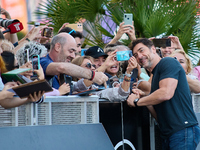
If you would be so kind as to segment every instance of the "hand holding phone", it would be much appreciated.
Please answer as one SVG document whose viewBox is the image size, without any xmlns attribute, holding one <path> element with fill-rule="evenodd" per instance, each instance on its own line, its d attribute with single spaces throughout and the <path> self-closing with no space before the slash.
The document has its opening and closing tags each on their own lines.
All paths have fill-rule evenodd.
<svg viewBox="0 0 200 150">
<path fill-rule="evenodd" d="M 42 32 L 41 33 L 42 36 L 48 37 L 48 38 L 52 36 L 52 33 L 53 29 L 51 28 L 44 28 Z"/>
<path fill-rule="evenodd" d="M 40 59 L 39 55 L 33 55 L 32 58 L 32 64 L 33 70 L 39 70 L 40 68 Z"/>
<path fill-rule="evenodd" d="M 125 61 L 130 59 L 130 57 L 134 56 L 132 55 L 132 51 L 131 50 L 127 50 L 125 51 L 117 51 L 116 54 L 117 61 Z"/>
</svg>

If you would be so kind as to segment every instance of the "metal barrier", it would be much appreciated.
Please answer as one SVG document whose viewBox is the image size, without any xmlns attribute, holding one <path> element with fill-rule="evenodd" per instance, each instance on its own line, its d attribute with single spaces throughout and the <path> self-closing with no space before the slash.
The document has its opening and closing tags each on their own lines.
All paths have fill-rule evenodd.
<svg viewBox="0 0 200 150">
<path fill-rule="evenodd" d="M 78 124 L 95 123 L 99 123 L 99 100 L 98 96 L 93 95 L 95 96 L 48 96 L 42 104 L 36 104 L 32 103 L 23 105 L 15 108 L 7 109 L 0 107 L 0 126 L 16 126 L 39 125 L 45 125 L 68 124 Z"/>
<path fill-rule="evenodd" d="M 195 112 L 196 113 L 200 113 L 200 93 L 196 94 L 192 94 L 192 98 L 193 108 Z"/>
</svg>

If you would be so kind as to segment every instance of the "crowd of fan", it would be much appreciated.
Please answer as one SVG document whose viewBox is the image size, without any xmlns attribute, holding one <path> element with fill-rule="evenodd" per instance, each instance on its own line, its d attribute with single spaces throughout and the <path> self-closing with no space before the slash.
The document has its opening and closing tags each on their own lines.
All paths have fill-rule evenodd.
<svg viewBox="0 0 200 150">
<path fill-rule="evenodd" d="M 42 91 L 32 94 L 26 99 L 21 100 L 16 97 L 15 98 L 13 93 L 6 91 L 8 89 L 18 85 L 16 82 L 1 82 L 1 99 L 0 104 L 6 108 L 18 106 L 27 102 L 41 102 L 41 98 L 43 94 L 46 96 L 54 96 L 75 94 L 79 92 L 91 89 L 102 89 L 99 91 L 94 93 L 101 98 L 104 98 L 110 101 L 125 101 L 134 88 L 140 89 L 147 95 L 149 94 L 151 85 L 151 76 L 149 72 L 150 78 L 148 82 L 141 77 L 141 67 L 137 62 L 133 55 L 128 61 L 123 61 L 121 62 L 116 60 L 116 51 L 126 51 L 131 49 L 118 41 L 125 32 L 133 42 L 136 39 L 135 34 L 134 26 L 121 23 L 118 31 L 114 38 L 106 45 L 104 49 L 98 46 L 91 47 L 84 51 L 84 57 L 81 53 L 81 44 L 83 37 L 82 33 L 65 26 L 66 24 L 62 26 L 57 34 L 51 37 L 45 37 L 40 34 L 46 28 L 50 28 L 47 26 L 35 26 L 26 34 L 24 38 L 19 41 L 16 34 L 6 33 L 4 36 L 1 32 L 0 46 L 1 50 L 1 55 L 0 59 L 1 63 L 1 74 L 8 71 L 18 68 L 25 68 L 29 67 L 32 68 L 31 59 L 33 55 L 39 55 L 40 59 L 41 69 L 33 71 L 38 75 L 37 80 L 46 79 L 53 88 L 52 92 L 45 93 Z M 184 51 L 177 36 L 168 36 L 171 40 L 171 47 L 160 48 L 163 57 L 171 56 L 172 57 L 176 57 L 183 67 L 186 73 L 191 92 L 200 93 L 200 86 L 199 82 L 195 76 L 191 74 L 192 70 L 192 65 L 190 59 Z M 32 77 L 33 73 L 31 70 L 21 74 L 28 78 Z M 9 13 L 2 8 L 0 12 L 8 18 L 6 19 L 11 19 Z M 197 66 L 194 70 L 196 76 L 199 76 Z M 66 78 L 70 80 L 70 83 L 66 83 Z M 12 99 L 17 99 L 14 103 Z M 150 38 L 151 40 L 155 38 Z"/>
<path fill-rule="evenodd" d="M 160 125 L 161 131 L 166 137 L 177 131 L 182 130 L 183 126 L 186 128 L 195 127 L 198 123 L 192 110 L 191 93 L 200 93 L 200 70 L 199 66 L 192 68 L 192 64 L 190 59 L 183 49 L 178 37 L 174 36 L 169 36 L 166 38 L 171 39 L 171 46 L 155 48 L 152 42 L 154 38 L 146 39 L 136 39 L 134 25 L 124 25 L 123 21 L 119 26 L 119 30 L 115 36 L 103 49 L 98 46 L 89 47 L 86 51 L 81 50 L 81 44 L 83 37 L 82 33 L 68 27 L 62 26 L 57 34 L 50 37 L 46 37 L 41 35 L 44 29 L 49 28 L 54 29 L 47 26 L 33 26 L 31 30 L 19 42 L 16 34 L 6 33 L 4 36 L 0 31 L 0 68 L 1 74 L 14 69 L 21 68 L 32 68 L 32 62 L 30 61 L 34 55 L 40 56 L 40 66 L 38 70 L 33 70 L 22 73 L 22 75 L 34 81 L 46 79 L 53 89 L 52 93 L 42 91 L 31 93 L 27 98 L 21 99 L 7 90 L 20 84 L 16 82 L 7 82 L 0 77 L 0 105 L 5 108 L 15 107 L 30 102 L 39 103 L 43 102 L 46 96 L 58 96 L 76 94 L 88 90 L 93 90 L 96 95 L 109 101 L 127 101 L 128 105 L 135 107 L 140 106 L 146 106 Z M 178 119 L 182 114 L 183 108 L 189 110 L 186 118 L 192 121 L 190 123 L 181 121 L 174 125 L 167 113 L 175 112 Z M 118 51 L 131 51 L 133 55 L 126 61 L 118 61 L 116 57 Z M 123 45 L 119 41 L 123 34 L 127 34 L 131 41 L 130 47 Z M 186 84 L 183 90 L 190 93 L 184 98 L 179 96 L 179 91 L 182 87 L 182 84 Z M 0 13 L 10 19 L 9 13 L 2 8 Z M 172 108 L 176 102 L 173 98 L 180 101 L 181 106 L 176 105 L 178 111 Z M 154 67 L 157 72 L 159 76 L 151 74 Z M 180 70 L 175 73 L 174 68 L 170 64 L 179 66 L 176 70 Z M 160 89 L 160 93 L 154 92 L 156 86 Z M 162 107 L 170 110 L 170 112 L 163 112 Z M 158 76 L 160 81 L 159 84 L 155 84 Z M 167 102 L 165 104 L 164 101 L 170 100 L 170 108 Z M 162 66 L 159 64 L 165 64 L 165 66 L 159 68 L 154 66 Z M 33 73 L 37 74 L 37 78 L 33 78 Z M 173 75 L 169 75 L 166 69 L 170 71 Z M 182 81 L 177 81 L 180 75 Z M 172 90 L 169 89 L 169 84 L 172 88 Z M 170 61 L 166 66 L 166 61 Z M 159 72 L 161 69 L 164 73 Z M 164 58 L 162 60 L 159 55 Z M 186 79 L 182 74 L 186 75 Z M 169 119 L 169 122 L 165 122 Z"/>
</svg>

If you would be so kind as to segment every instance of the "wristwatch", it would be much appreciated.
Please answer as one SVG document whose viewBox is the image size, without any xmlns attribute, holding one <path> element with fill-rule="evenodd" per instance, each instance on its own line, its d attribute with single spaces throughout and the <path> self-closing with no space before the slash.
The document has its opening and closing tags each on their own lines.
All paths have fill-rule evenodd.
<svg viewBox="0 0 200 150">
<path fill-rule="evenodd" d="M 138 107 L 137 103 L 139 100 L 139 98 L 138 98 L 133 101 L 136 108 L 137 107 Z"/>
<path fill-rule="evenodd" d="M 125 76 L 126 76 L 130 78 L 131 77 L 133 72 L 130 73 L 132 74 L 127 74 L 129 73 L 125 72 Z"/>
</svg>

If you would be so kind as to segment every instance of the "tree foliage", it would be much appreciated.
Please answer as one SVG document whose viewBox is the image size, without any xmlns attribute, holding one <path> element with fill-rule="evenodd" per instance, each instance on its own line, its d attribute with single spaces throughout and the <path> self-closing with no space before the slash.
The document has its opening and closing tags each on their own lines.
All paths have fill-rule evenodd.
<svg viewBox="0 0 200 150">
<path fill-rule="evenodd" d="M 199 53 L 200 42 L 199 38 L 199 34 L 197 34 L 200 30 L 197 25 L 197 21 L 198 17 L 196 17 L 198 10 L 198 1 L 194 0 L 181 0 L 177 1 L 169 0 L 47 0 L 47 3 L 41 3 L 38 12 L 35 13 L 38 15 L 43 15 L 47 19 L 51 20 L 53 26 L 55 31 L 58 31 L 62 24 L 66 22 L 73 23 L 79 21 L 80 18 L 84 18 L 88 21 L 84 25 L 84 30 L 88 33 L 85 39 L 84 43 L 91 46 L 96 45 L 103 47 L 106 43 L 102 37 L 106 36 L 111 39 L 115 36 L 111 32 L 112 25 L 106 22 L 108 17 L 118 26 L 123 20 L 123 13 L 132 13 L 136 32 L 136 37 L 138 38 L 143 37 L 148 38 L 150 37 L 174 35 L 179 37 L 180 41 L 183 46 L 185 51 L 192 57 Z M 130 42 L 127 40 L 122 41 L 127 45 Z M 104 26 L 102 26 L 102 22 L 104 22 Z"/>
</svg>

